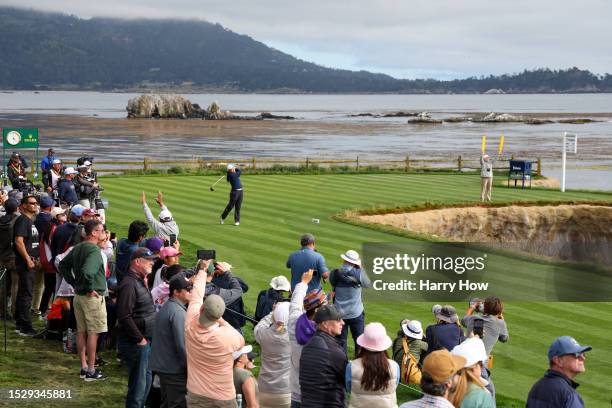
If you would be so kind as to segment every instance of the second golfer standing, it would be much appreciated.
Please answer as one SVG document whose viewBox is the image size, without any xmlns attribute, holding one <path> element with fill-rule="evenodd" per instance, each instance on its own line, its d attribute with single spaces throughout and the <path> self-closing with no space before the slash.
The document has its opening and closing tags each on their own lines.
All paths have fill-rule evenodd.
<svg viewBox="0 0 612 408">
<path fill-rule="evenodd" d="M 241 170 L 233 164 L 228 164 L 227 169 L 227 174 L 226 179 L 231 185 L 231 189 L 228 203 L 221 216 L 220 223 L 223 224 L 225 219 L 234 207 L 234 218 L 236 226 L 240 225 L 240 211 L 243 198 L 243 187 L 240 180 Z"/>
</svg>

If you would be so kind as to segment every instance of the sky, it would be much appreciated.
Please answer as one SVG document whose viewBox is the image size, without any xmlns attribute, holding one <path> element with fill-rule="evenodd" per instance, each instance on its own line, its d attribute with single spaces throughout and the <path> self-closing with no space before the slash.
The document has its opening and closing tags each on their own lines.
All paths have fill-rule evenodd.
<svg viewBox="0 0 612 408">
<path fill-rule="evenodd" d="M 0 5 L 23 7 L 75 15 L 82 18 L 101 17 L 130 18 L 166 18 L 197 19 L 220 24 L 237 33 L 244 34 L 295 57 L 329 67 L 385 73 L 398 78 L 432 78 L 444 80 L 492 74 L 510 74 L 537 68 L 565 69 L 575 66 L 599 74 L 612 73 L 612 0 L 559 1 L 543 0 L 361 0 L 346 1 L 312 0 L 307 1 L 247 0 L 213 1 L 203 0 L 113 0 L 104 1 L 64 0 L 0 0 Z"/>
</svg>

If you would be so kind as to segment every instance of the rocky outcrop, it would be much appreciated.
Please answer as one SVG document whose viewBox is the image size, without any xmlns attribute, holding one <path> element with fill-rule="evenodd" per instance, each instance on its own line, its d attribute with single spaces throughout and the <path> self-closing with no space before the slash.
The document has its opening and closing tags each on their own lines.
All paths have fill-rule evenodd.
<svg viewBox="0 0 612 408">
<path fill-rule="evenodd" d="M 146 94 L 129 100 L 126 109 L 128 113 L 128 118 L 179 118 L 183 119 L 193 117 L 199 117 L 198 109 L 188 100 L 178 95 L 154 94 Z"/>
<path fill-rule="evenodd" d="M 415 116 L 415 118 L 407 120 L 409 124 L 439 124 L 443 123 L 442 120 L 435 119 L 431 117 L 431 115 L 427 112 L 422 112 Z"/>
<path fill-rule="evenodd" d="M 258 118 L 265 119 L 284 120 L 293 120 L 296 118 L 295 117 L 287 115 L 288 116 L 275 115 L 268 112 L 262 112 L 261 114 L 257 116 Z"/>
<path fill-rule="evenodd" d="M 451 208 L 396 214 L 368 215 L 358 216 L 362 221 L 393 226 L 419 234 L 440 237 L 446 240 L 465 242 L 484 242 L 498 244 L 504 247 L 565 260 L 582 261 L 593 261 L 607 265 L 612 264 L 612 206 L 586 205 L 528 206 L 513 206 L 503 207 L 473 207 Z"/>
<path fill-rule="evenodd" d="M 551 120 L 550 120 L 534 118 L 530 119 L 528 119 L 523 122 L 526 124 L 535 125 L 550 124 L 555 122 Z"/>
<path fill-rule="evenodd" d="M 472 121 L 477 122 L 524 122 L 525 118 L 521 116 L 517 116 L 505 113 L 503 114 L 499 114 L 492 112 L 487 115 L 481 118 L 475 119 Z"/>
<path fill-rule="evenodd" d="M 565 119 L 559 120 L 559 123 L 566 124 L 583 124 L 595 122 L 597 121 L 592 119 L 586 118 L 576 118 L 574 119 Z"/>
</svg>

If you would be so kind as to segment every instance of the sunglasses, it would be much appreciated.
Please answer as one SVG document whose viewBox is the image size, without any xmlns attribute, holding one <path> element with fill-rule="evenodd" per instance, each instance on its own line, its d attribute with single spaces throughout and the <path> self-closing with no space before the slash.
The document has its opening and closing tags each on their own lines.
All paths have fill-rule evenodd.
<svg viewBox="0 0 612 408">
<path fill-rule="evenodd" d="M 26 204 L 31 205 L 38 205 L 38 202 L 34 201 L 36 202 L 27 201 L 29 202 Z"/>
<path fill-rule="evenodd" d="M 576 353 L 569 353 L 564 355 L 567 355 L 572 356 L 577 359 L 583 358 L 585 357 L 585 353 L 583 352 L 580 352 Z"/>
</svg>

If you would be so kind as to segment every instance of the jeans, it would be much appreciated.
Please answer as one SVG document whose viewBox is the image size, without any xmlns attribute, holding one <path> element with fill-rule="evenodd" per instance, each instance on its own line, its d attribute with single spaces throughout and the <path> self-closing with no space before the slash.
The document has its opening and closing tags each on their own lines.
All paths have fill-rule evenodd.
<svg viewBox="0 0 612 408">
<path fill-rule="evenodd" d="M 298 402 L 291 400 L 291 408 L 301 408 L 301 404 L 302 403 Z"/>
<path fill-rule="evenodd" d="M 340 337 L 344 343 L 344 347 L 345 353 L 347 350 L 347 342 L 348 334 L 349 328 L 354 342 L 355 348 L 355 356 L 357 356 L 359 351 L 359 347 L 356 342 L 357 337 L 364 332 L 365 320 L 365 314 L 363 311 L 360 316 L 350 319 L 343 319 L 345 324 L 344 325 Z"/>
<path fill-rule="evenodd" d="M 243 190 L 231 190 L 230 195 L 229 201 L 221 217 L 223 219 L 225 219 L 234 207 L 234 218 L 235 222 L 240 222 L 240 211 L 243 198 Z"/>
<path fill-rule="evenodd" d="M 152 374 L 148 367 L 148 363 L 151 347 L 150 339 L 148 339 L 148 344 L 144 346 L 138 346 L 137 344 L 123 338 L 119 338 L 118 343 L 118 349 L 120 354 L 128 369 L 128 390 L 125 404 L 126 408 L 143 408 L 149 391 L 151 386 L 152 378 Z"/>
<path fill-rule="evenodd" d="M 36 268 L 28 269 L 26 265 L 20 262 L 16 264 L 16 268 L 19 278 L 19 285 L 17 294 L 16 313 L 15 319 L 17 328 L 21 330 L 32 330 L 32 323 L 30 314 L 30 310 L 32 305 L 33 288 L 36 271 Z"/>
</svg>

